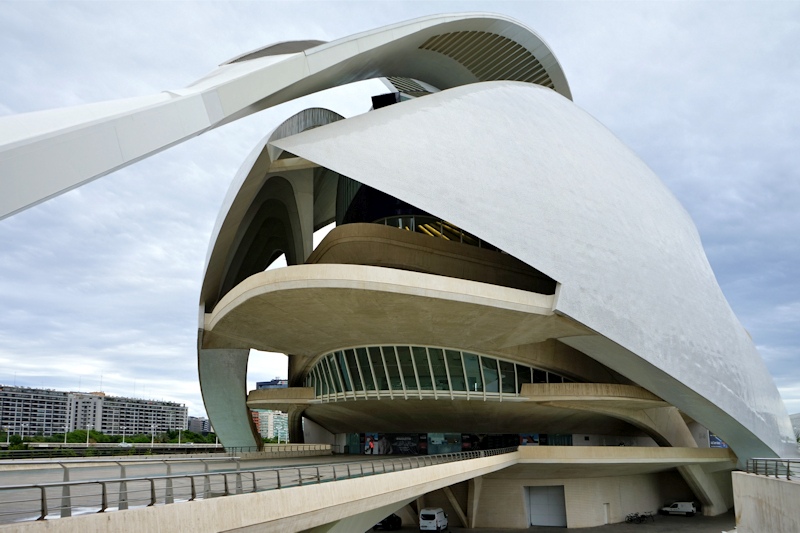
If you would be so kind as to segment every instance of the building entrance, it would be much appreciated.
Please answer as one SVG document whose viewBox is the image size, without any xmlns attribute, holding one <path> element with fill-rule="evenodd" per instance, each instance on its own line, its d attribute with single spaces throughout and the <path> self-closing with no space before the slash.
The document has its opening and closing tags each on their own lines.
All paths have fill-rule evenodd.
<svg viewBox="0 0 800 533">
<path fill-rule="evenodd" d="M 525 487 L 528 494 L 530 518 L 530 525 L 539 526 L 548 526 L 567 527 L 565 503 L 564 486 L 542 486 L 540 487 Z"/>
</svg>

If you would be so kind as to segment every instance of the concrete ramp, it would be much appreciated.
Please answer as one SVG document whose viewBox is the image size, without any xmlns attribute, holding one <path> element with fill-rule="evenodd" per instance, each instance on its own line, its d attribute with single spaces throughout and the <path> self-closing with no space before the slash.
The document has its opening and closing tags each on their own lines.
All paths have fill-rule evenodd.
<svg viewBox="0 0 800 533">
<path fill-rule="evenodd" d="M 120 533 L 134 531 L 190 531 L 197 533 L 228 531 L 265 533 L 310 530 L 316 532 L 342 532 L 365 531 L 384 517 L 425 493 L 506 468 L 519 461 L 519 451 L 492 456 L 447 463 L 408 470 L 312 485 L 306 485 L 228 497 L 207 499 L 168 505 L 161 505 L 117 512 L 101 513 L 62 519 L 12 524 L 0 527 L 0 532 L 11 531 L 22 533 L 47 531 L 70 533 Z"/>
</svg>

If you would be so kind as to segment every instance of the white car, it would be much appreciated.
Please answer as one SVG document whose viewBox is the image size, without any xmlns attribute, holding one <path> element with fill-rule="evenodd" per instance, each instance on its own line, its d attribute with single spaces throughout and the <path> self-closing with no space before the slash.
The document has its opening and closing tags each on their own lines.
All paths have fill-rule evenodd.
<svg viewBox="0 0 800 533">
<path fill-rule="evenodd" d="M 675 502 L 670 505 L 661 508 L 660 512 L 663 514 L 683 514 L 686 516 L 693 516 L 696 514 L 697 510 L 694 502 Z"/>
<path fill-rule="evenodd" d="M 440 532 L 448 530 L 448 521 L 447 514 L 440 508 L 425 508 L 420 511 L 419 518 L 419 527 L 420 531 L 433 531 Z"/>
</svg>

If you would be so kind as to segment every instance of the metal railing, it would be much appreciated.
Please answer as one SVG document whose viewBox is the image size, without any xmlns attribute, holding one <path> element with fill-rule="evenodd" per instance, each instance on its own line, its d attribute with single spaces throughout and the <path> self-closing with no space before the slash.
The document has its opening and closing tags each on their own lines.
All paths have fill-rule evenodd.
<svg viewBox="0 0 800 533">
<path fill-rule="evenodd" d="M 242 453 L 258 452 L 277 453 L 283 453 L 288 452 L 292 453 L 301 452 L 330 452 L 334 445 L 326 444 L 274 444 L 268 443 L 260 447 L 256 446 L 234 447 L 229 447 L 225 448 L 225 452 L 229 455 L 238 455 Z"/>
<path fill-rule="evenodd" d="M 784 478 L 788 480 L 797 480 L 800 475 L 800 459 L 796 458 L 755 458 L 747 460 L 747 472 L 759 475 L 769 476 L 777 478 Z"/>
<path fill-rule="evenodd" d="M 219 497 L 336 481 L 407 470 L 459 461 L 488 457 L 517 451 L 516 447 L 493 450 L 475 451 L 426 456 L 387 457 L 382 459 L 277 468 L 234 470 L 141 477 L 124 477 L 112 479 L 0 486 L 0 523 L 69 517 L 75 514 L 97 513 L 207 498 Z M 111 498 L 116 493 L 116 505 L 112 505 Z"/>
</svg>

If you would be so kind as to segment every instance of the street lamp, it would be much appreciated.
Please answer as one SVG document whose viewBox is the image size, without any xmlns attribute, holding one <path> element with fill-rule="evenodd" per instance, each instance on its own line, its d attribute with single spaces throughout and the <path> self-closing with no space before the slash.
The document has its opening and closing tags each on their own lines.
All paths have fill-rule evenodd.
<svg viewBox="0 0 800 533">
<path fill-rule="evenodd" d="M 121 426 L 122 432 L 122 443 L 125 443 L 125 431 L 127 428 L 127 426 Z"/>
<path fill-rule="evenodd" d="M 22 429 L 21 434 L 22 441 L 24 441 L 24 437 L 25 429 L 26 428 L 28 424 L 26 423 L 22 423 L 21 426 Z"/>
<path fill-rule="evenodd" d="M 6 441 L 7 446 L 10 446 L 10 428 L 7 426 L 5 426 L 5 430 L 7 434 L 7 443 Z"/>
<path fill-rule="evenodd" d="M 156 426 L 157 425 L 153 424 L 151 426 L 151 449 L 154 445 L 154 438 Z"/>
<path fill-rule="evenodd" d="M 89 443 L 90 431 L 93 427 L 91 424 L 87 424 L 86 429 L 87 429 L 86 434 L 86 445 L 87 449 L 89 447 Z"/>
<path fill-rule="evenodd" d="M 182 429 L 179 428 L 179 437 L 178 444 L 180 447 L 181 443 L 181 439 Z"/>
<path fill-rule="evenodd" d="M 65 425 L 64 428 L 64 442 L 65 446 L 67 444 L 67 440 L 68 426 Z"/>
</svg>

